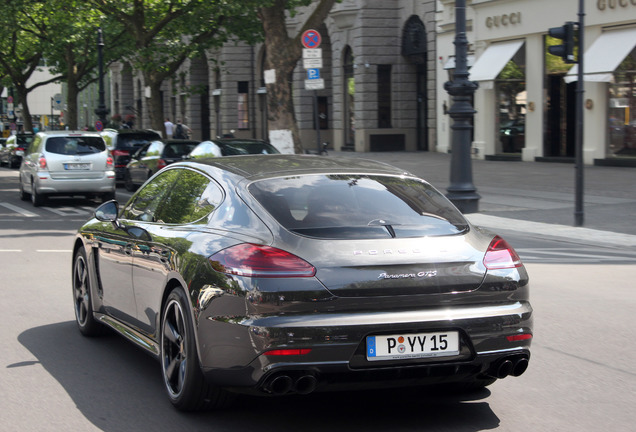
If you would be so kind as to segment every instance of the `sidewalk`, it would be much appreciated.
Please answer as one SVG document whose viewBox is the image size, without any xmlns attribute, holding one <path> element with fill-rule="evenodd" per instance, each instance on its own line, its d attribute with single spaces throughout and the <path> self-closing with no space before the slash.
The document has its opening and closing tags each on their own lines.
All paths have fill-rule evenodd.
<svg viewBox="0 0 636 432">
<path fill-rule="evenodd" d="M 574 227 L 575 187 L 575 165 L 563 163 L 486 161 L 472 159 L 473 182 L 481 198 L 479 202 L 479 212 L 466 216 L 475 224 L 490 228 L 511 230 L 556 237 L 585 240 L 598 244 L 615 246 L 636 247 L 636 169 L 628 167 L 607 167 L 587 166 L 583 167 L 584 179 L 584 227 Z M 450 183 L 450 167 L 451 155 L 433 152 L 375 152 L 363 153 L 330 151 L 330 157 L 372 159 L 400 167 L 428 181 L 445 194 Z"/>
</svg>

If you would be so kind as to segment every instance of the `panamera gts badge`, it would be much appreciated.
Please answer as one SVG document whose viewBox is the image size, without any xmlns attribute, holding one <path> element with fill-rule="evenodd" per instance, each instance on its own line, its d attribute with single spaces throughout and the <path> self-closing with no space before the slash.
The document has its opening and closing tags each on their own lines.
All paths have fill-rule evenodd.
<svg viewBox="0 0 636 432">
<path fill-rule="evenodd" d="M 389 274 L 385 272 L 380 274 L 377 279 L 400 279 L 423 278 L 428 278 L 433 277 L 437 275 L 436 269 L 431 271 L 424 271 L 416 273 L 407 273 L 393 274 Z"/>
</svg>

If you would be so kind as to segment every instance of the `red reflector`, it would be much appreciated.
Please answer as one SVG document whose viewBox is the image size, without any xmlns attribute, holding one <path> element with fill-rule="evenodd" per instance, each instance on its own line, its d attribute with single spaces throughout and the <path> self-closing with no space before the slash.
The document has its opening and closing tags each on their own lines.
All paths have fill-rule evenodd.
<svg viewBox="0 0 636 432">
<path fill-rule="evenodd" d="M 503 269 L 519 267 L 523 265 L 520 258 L 516 252 L 505 240 L 498 236 L 495 236 L 491 242 L 484 257 L 483 262 L 487 269 L 491 270 L 494 269 Z"/>
<path fill-rule="evenodd" d="M 532 334 L 517 334 L 519 335 L 514 335 L 508 336 L 506 337 L 509 342 L 512 342 L 526 340 L 530 339 L 533 337 Z"/>
<path fill-rule="evenodd" d="M 159 170 L 167 166 L 167 164 L 165 160 L 161 159 L 160 158 L 157 162 L 157 169 Z"/>
<path fill-rule="evenodd" d="M 222 273 L 253 277 L 313 277 L 316 271 L 314 267 L 302 259 L 286 251 L 272 247 L 247 243 L 243 243 L 220 251 L 209 258 L 214 269 Z"/>
<path fill-rule="evenodd" d="M 271 356 L 283 356 L 300 355 L 304 355 L 308 354 L 311 350 L 312 349 L 278 349 L 276 350 L 271 350 L 264 353 L 264 355 Z"/>
</svg>

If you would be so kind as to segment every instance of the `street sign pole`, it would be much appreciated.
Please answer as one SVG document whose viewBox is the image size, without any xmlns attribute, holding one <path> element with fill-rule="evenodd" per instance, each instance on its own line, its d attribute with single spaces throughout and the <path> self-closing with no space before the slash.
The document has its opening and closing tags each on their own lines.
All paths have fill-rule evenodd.
<svg viewBox="0 0 636 432">
<path fill-rule="evenodd" d="M 309 90 L 313 90 L 314 124 L 316 132 L 317 155 L 322 153 L 320 129 L 320 119 L 318 109 L 318 90 L 324 88 L 324 81 L 320 76 L 320 69 L 322 66 L 322 52 L 319 48 L 321 41 L 321 34 L 317 31 L 312 29 L 304 32 L 301 37 L 301 42 L 304 48 L 303 53 L 303 63 L 304 67 L 307 71 L 307 78 L 305 81 L 305 88 Z"/>
</svg>

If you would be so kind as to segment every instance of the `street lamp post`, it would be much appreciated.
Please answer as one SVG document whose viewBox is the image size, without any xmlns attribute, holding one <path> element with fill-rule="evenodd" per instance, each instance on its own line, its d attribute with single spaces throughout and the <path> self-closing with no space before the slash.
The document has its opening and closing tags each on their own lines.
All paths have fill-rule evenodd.
<svg viewBox="0 0 636 432">
<path fill-rule="evenodd" d="M 456 0 L 456 34 L 454 42 L 456 66 L 452 80 L 445 83 L 444 88 L 452 97 L 453 104 L 447 112 L 453 120 L 452 131 L 452 147 L 450 181 L 447 196 L 462 213 L 477 213 L 480 196 L 477 192 L 472 180 L 471 141 L 472 121 L 475 111 L 471 104 L 471 99 L 478 86 L 477 82 L 468 81 L 467 54 L 468 42 L 466 36 L 466 0 Z"/>
<path fill-rule="evenodd" d="M 98 117 L 103 127 L 106 123 L 106 117 L 109 112 L 109 109 L 105 105 L 104 89 L 103 70 L 103 50 L 104 44 L 103 40 L 102 29 L 98 27 L 98 38 L 97 42 L 98 54 L 98 71 L 99 91 L 98 98 L 99 96 L 98 106 L 95 110 L 95 113 Z"/>
</svg>

